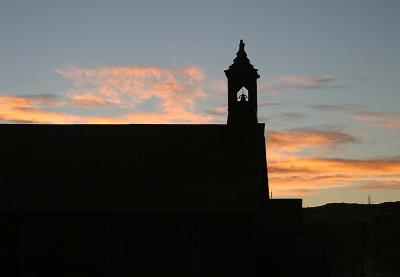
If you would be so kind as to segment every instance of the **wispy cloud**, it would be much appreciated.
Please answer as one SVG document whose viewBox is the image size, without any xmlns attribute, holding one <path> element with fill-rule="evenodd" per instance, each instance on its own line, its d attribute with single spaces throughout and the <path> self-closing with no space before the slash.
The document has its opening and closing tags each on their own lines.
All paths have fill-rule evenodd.
<svg viewBox="0 0 400 277">
<path fill-rule="evenodd" d="M 227 112 L 226 105 L 217 106 L 204 112 L 199 110 L 199 102 L 207 98 L 226 96 L 226 82 L 208 80 L 202 69 L 196 66 L 177 68 L 166 68 L 150 66 L 106 66 L 93 68 L 71 67 L 61 67 L 56 71 L 72 83 L 72 88 L 65 93 L 15 96 L 5 93 L 0 93 L 0 122 L 59 123 L 206 123 L 225 120 Z M 301 195 L 321 190 L 334 188 L 347 189 L 398 189 L 400 182 L 400 161 L 398 157 L 382 159 L 346 159 L 310 157 L 310 150 L 342 149 L 345 145 L 362 143 L 362 138 L 339 129 L 315 128 L 299 128 L 285 131 L 274 131 L 266 133 L 267 143 L 269 175 L 270 186 L 275 195 Z M 383 128 L 400 128 L 400 115 L 396 113 L 380 113 L 364 112 L 353 105 L 330 105 L 314 105 L 309 107 L 318 110 L 343 111 L 356 112 L 354 118 Z M 276 91 L 288 89 L 310 89 L 345 88 L 334 84 L 334 77 L 286 76 L 274 77 L 274 83 L 265 91 Z M 294 112 L 282 112 L 279 116 L 288 119 L 299 119 L 305 115 Z M 263 102 L 260 107 L 283 107 L 289 103 Z M 110 108 L 118 110 L 112 115 L 105 116 L 103 110 Z M 147 103 L 154 101 L 157 109 L 149 109 Z M 84 113 L 74 113 L 74 110 L 84 111 Z"/>
<path fill-rule="evenodd" d="M 198 99 L 205 98 L 206 94 L 200 82 L 204 80 L 204 73 L 201 68 L 194 66 L 190 66 L 174 69 L 145 66 L 112 66 L 110 67 L 88 68 L 72 67 L 57 68 L 57 72 L 66 78 L 74 82 L 75 88 L 69 92 L 70 97 L 75 101 L 86 106 L 109 105 L 113 105 L 130 108 L 133 112 L 123 117 L 141 121 L 138 122 L 157 123 L 169 122 L 172 123 L 183 122 L 187 123 L 192 122 L 208 122 L 212 117 L 199 113 L 196 109 L 196 102 Z M 146 113 L 141 105 L 147 101 L 154 98 L 158 100 L 160 106 L 157 113 Z M 135 114 L 141 115 L 139 116 L 132 116 Z"/>
<path fill-rule="evenodd" d="M 56 100 L 58 97 L 58 95 L 57 94 L 47 93 L 45 94 L 32 94 L 18 95 L 21 97 L 33 99 L 38 101 L 47 102 L 45 103 L 56 101 Z"/>
<path fill-rule="evenodd" d="M 86 94 L 85 93 L 79 94 L 71 94 L 70 96 L 70 100 L 76 105 L 84 107 L 95 107 L 104 106 L 110 104 L 102 97 L 97 95 L 90 92 Z"/>
<path fill-rule="evenodd" d="M 288 75 L 284 76 L 276 76 L 274 77 L 275 79 L 284 83 L 303 88 L 304 87 L 308 88 L 312 87 L 313 88 L 317 88 L 334 80 L 335 79 L 331 76 L 323 77 L 301 76 L 291 76 Z"/>
<path fill-rule="evenodd" d="M 270 187 L 275 195 L 286 196 L 298 196 L 322 190 L 337 189 L 347 190 L 348 189 L 400 189 L 400 157 L 361 159 L 346 159 L 332 158 L 310 157 L 304 155 L 303 151 L 307 149 L 323 149 L 346 145 L 354 143 L 361 143 L 363 138 L 340 131 L 330 131 L 308 128 L 285 131 L 275 131 L 267 133 L 267 148 L 269 161 L 268 166 Z"/>
<path fill-rule="evenodd" d="M 283 90 L 308 90 L 319 89 L 334 88 L 338 88 L 342 89 L 344 88 L 349 88 L 341 85 L 333 84 L 334 78 L 330 76 L 323 77 L 303 76 L 291 76 L 286 75 L 282 76 L 277 76 L 273 77 L 269 84 L 265 85 L 260 88 L 260 92 L 265 92 L 265 93 L 282 91 Z"/>
<path fill-rule="evenodd" d="M 393 128 L 397 129 L 400 128 L 400 113 L 393 113 L 373 112 L 361 112 L 356 114 L 354 117 L 357 120 L 364 121 L 368 123 L 377 127 L 386 128 Z"/>
<path fill-rule="evenodd" d="M 344 132 L 336 131 L 326 131 L 317 129 L 309 128 L 304 128 L 300 129 L 294 129 L 287 131 L 276 131 L 266 132 L 268 148 L 272 149 L 276 152 L 296 152 L 312 147 L 324 147 L 337 145 L 341 144 L 352 143 L 360 143 L 362 139 L 360 137 L 349 134 Z"/>
<path fill-rule="evenodd" d="M 291 158 L 285 161 L 276 161 L 271 164 L 271 172 L 285 173 L 292 172 L 304 172 L 316 174 L 319 173 L 340 175 L 341 174 L 365 174 L 369 175 L 378 174 L 400 174 L 400 157 L 395 157 L 383 159 L 367 159 L 363 160 L 355 159 L 346 159 L 324 158 L 316 158 L 294 157 L 296 158 Z"/>
<path fill-rule="evenodd" d="M 196 81 L 201 81 L 205 78 L 203 70 L 200 67 L 196 66 L 188 66 L 180 69 L 180 73 L 184 76 L 190 79 L 192 79 Z"/>
<path fill-rule="evenodd" d="M 188 108 L 194 106 L 194 99 L 206 96 L 204 91 L 193 83 L 194 82 L 203 80 L 204 74 L 200 68 L 195 66 L 180 68 L 175 70 L 171 69 L 157 67 L 133 66 L 112 66 L 108 67 L 91 68 L 71 67 L 65 67 L 55 70 L 64 77 L 74 82 L 75 89 L 70 92 L 71 96 L 80 95 L 91 95 L 101 97 L 105 103 L 120 105 L 136 105 L 153 97 L 162 99 L 162 107 L 164 111 L 175 108 Z M 96 98 L 95 102 L 98 102 L 98 98 Z"/>
<path fill-rule="evenodd" d="M 265 108 L 263 107 L 270 108 L 282 108 L 290 105 L 294 103 L 284 102 L 276 102 L 266 101 L 262 101 L 258 103 L 258 108 Z"/>
<path fill-rule="evenodd" d="M 286 121 L 298 121 L 303 119 L 307 116 L 303 113 L 293 112 L 286 112 L 279 114 L 275 117 Z"/>
<path fill-rule="evenodd" d="M 74 114 L 48 110 L 35 104 L 35 102 L 28 98 L 0 95 L 0 121 L 11 123 L 38 123 L 61 124 L 80 123 L 103 124 L 118 124 L 141 123 L 176 123 L 185 122 L 206 123 L 211 120 L 211 116 L 203 115 L 199 115 L 183 110 L 165 113 L 159 112 L 142 112 L 126 113 L 118 115 L 103 116 L 101 115 L 78 115 Z"/>
<path fill-rule="evenodd" d="M 358 105 L 350 104 L 317 104 L 313 105 L 309 105 L 308 107 L 315 110 L 325 112 L 352 112 L 359 111 L 364 108 L 363 107 Z"/>
<path fill-rule="evenodd" d="M 227 106 L 225 105 L 218 105 L 220 106 L 216 106 L 206 111 L 206 113 L 217 116 L 226 116 L 228 112 Z"/>
<path fill-rule="evenodd" d="M 292 157 L 292 158 L 279 161 L 271 161 L 268 166 L 270 175 L 270 184 L 272 188 L 277 194 L 284 195 L 301 195 L 321 190 L 336 188 L 347 189 L 400 189 L 400 160 L 398 157 L 385 159 L 367 159 L 363 160 L 351 159 L 332 159 L 316 158 Z"/>
<path fill-rule="evenodd" d="M 198 101 L 207 97 L 206 91 L 204 90 L 205 74 L 199 66 L 190 66 L 178 68 L 166 68 L 151 66 L 109 66 L 90 68 L 85 68 L 74 66 L 56 68 L 58 73 L 72 82 L 74 87 L 60 97 L 51 94 L 37 95 L 11 96 L 3 93 L 0 99 L 0 120 L 6 122 L 60 123 L 206 123 L 212 120 L 212 115 L 204 113 L 198 110 Z M 85 115 L 70 113 L 63 113 L 56 109 L 52 109 L 56 105 L 61 105 L 67 110 L 76 109 L 86 109 Z M 111 107 L 118 111 L 112 116 L 104 116 L 103 108 Z M 150 111 L 146 105 L 150 100 L 158 105 L 156 111 Z"/>
<path fill-rule="evenodd" d="M 42 107 L 46 101 L 33 97 L 10 96 L 6 95 L 0 95 L 0 121 L 10 122 L 33 123 L 75 123 L 79 122 L 79 117 L 77 116 L 65 114 L 58 112 L 53 112 L 45 110 Z"/>
</svg>

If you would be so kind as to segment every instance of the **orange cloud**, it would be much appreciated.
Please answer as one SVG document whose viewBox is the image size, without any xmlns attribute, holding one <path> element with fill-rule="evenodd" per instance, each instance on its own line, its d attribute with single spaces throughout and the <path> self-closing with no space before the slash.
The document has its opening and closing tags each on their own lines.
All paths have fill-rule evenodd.
<svg viewBox="0 0 400 277">
<path fill-rule="evenodd" d="M 106 105 L 107 103 L 103 98 L 97 95 L 95 95 L 88 93 L 90 94 L 85 94 L 71 95 L 70 97 L 72 101 L 81 106 L 88 107 L 89 107 L 96 106 L 94 107 Z"/>
<path fill-rule="evenodd" d="M 293 172 L 297 173 L 316 174 L 348 174 L 359 174 L 363 175 L 368 174 L 374 175 L 379 174 L 400 174 L 400 159 L 368 159 L 364 160 L 346 159 L 333 159 L 311 158 L 296 157 L 281 161 L 277 161 L 270 163 L 270 172 L 281 174 L 281 173 L 285 174 Z"/>
<path fill-rule="evenodd" d="M 172 69 L 150 66 L 110 66 L 94 68 L 68 67 L 59 68 L 55 71 L 73 82 L 74 88 L 59 98 L 43 95 L 39 97 L 33 96 L 12 96 L 4 94 L 0 97 L 0 120 L 7 122 L 58 123 L 207 123 L 213 120 L 213 116 L 209 114 L 204 114 L 197 111 L 197 103 L 199 99 L 205 98 L 206 94 L 203 90 L 204 73 L 201 68 L 194 66 Z M 56 105 L 68 108 L 79 106 L 83 108 L 90 109 L 88 115 L 79 115 L 58 112 L 53 109 Z M 114 111 L 118 110 L 121 114 L 106 116 L 96 116 L 99 108 L 113 107 Z M 153 105 L 157 105 L 156 112 L 148 110 L 146 105 L 148 101 L 153 101 Z"/>
<path fill-rule="evenodd" d="M 270 186 L 272 190 L 281 195 L 290 195 L 303 194 L 319 190 L 337 188 L 350 189 L 348 188 L 369 189 L 373 188 L 377 189 L 392 188 L 400 189 L 400 158 L 384 159 L 368 159 L 364 160 L 350 159 L 332 159 L 316 158 L 292 157 L 292 158 L 276 161 L 271 161 L 268 165 Z"/>
<path fill-rule="evenodd" d="M 200 82 L 204 79 L 204 72 L 198 67 L 194 66 L 190 66 L 178 69 L 169 69 L 156 67 L 122 66 L 113 66 L 88 69 L 77 67 L 66 67 L 57 69 L 58 73 L 74 82 L 75 88 L 69 94 L 70 98 L 78 103 L 87 106 L 105 105 L 105 104 L 140 110 L 142 104 L 152 99 L 156 99 L 160 102 L 159 113 L 153 113 L 147 114 L 143 112 L 132 113 L 123 117 L 134 120 L 145 117 L 150 118 L 152 122 L 162 123 L 171 120 L 174 122 L 209 122 L 211 119 L 210 115 L 202 115 L 196 111 L 196 100 L 206 97 L 205 93 Z M 137 123 L 136 120 L 130 123 Z"/>
<path fill-rule="evenodd" d="M 13 109 L 24 108 L 30 108 L 33 106 L 32 101 L 31 99 L 21 97 L 2 95 L 0 95 L 0 107 L 1 107 L 0 111 L 4 112 L 5 111 Z"/>
<path fill-rule="evenodd" d="M 117 66 L 96 68 L 64 67 L 56 71 L 73 82 L 74 88 L 66 94 L 62 100 L 48 97 L 23 97 L 0 95 L 0 120 L 8 122 L 57 123 L 101 123 L 105 124 L 128 123 L 209 123 L 222 114 L 226 113 L 226 107 L 217 107 L 205 114 L 197 112 L 198 101 L 206 97 L 203 87 L 204 74 L 200 68 L 193 66 L 175 69 L 169 69 L 157 67 Z M 400 159 L 370 159 L 369 160 L 313 158 L 302 156 L 301 152 L 307 149 L 323 149 L 349 143 L 359 143 L 361 138 L 339 131 L 324 131 L 307 128 L 284 131 L 277 131 L 266 133 L 270 187 L 275 195 L 283 195 L 297 196 L 321 190 L 334 188 L 383 189 L 398 189 L 400 182 Z M 279 88 L 318 88 L 331 81 L 331 78 L 291 77 L 281 77 Z M 382 113 L 361 113 L 356 115 L 356 119 L 366 121 L 375 125 L 390 128 L 400 128 L 398 115 Z M 78 105 L 91 111 L 92 115 L 79 115 L 54 111 L 50 109 L 56 100 L 63 105 Z M 121 114 L 106 116 L 98 116 L 94 114 L 96 108 L 105 108 L 109 106 L 120 108 Z M 155 99 L 157 104 L 157 112 L 146 111 L 145 104 Z M 226 83 L 219 82 L 214 90 L 226 89 Z"/>
<path fill-rule="evenodd" d="M 283 196 L 299 196 L 322 190 L 331 189 L 400 189 L 400 158 L 384 159 L 344 159 L 309 157 L 302 156 L 302 151 L 309 148 L 321 149 L 343 144 L 352 143 L 360 143 L 362 138 L 342 132 L 336 131 L 324 131 L 306 128 L 287 131 L 282 131 L 266 132 L 267 140 L 269 183 L 274 195 Z"/>
<path fill-rule="evenodd" d="M 275 150 L 280 152 L 285 151 L 294 152 L 302 150 L 309 147 L 317 147 L 326 146 L 334 144 L 349 143 L 359 143 L 361 140 L 361 138 L 342 132 L 332 131 L 324 131 L 316 130 L 308 128 L 298 129 L 287 131 L 277 131 L 267 132 L 267 142 L 268 146 Z"/>
<path fill-rule="evenodd" d="M 79 123 L 98 124 L 111 124 L 150 123 L 208 123 L 211 119 L 210 117 L 190 112 L 183 109 L 180 109 L 166 113 L 160 112 L 146 112 L 128 113 L 120 115 L 110 116 L 77 115 L 45 110 L 40 107 L 39 103 L 29 98 L 3 95 L 0 95 L 0 121 L 10 122 L 29 123 L 69 124 Z M 82 101 L 88 99 L 84 97 Z M 87 98 L 90 100 L 93 98 Z"/>
<path fill-rule="evenodd" d="M 51 112 L 42 110 L 38 107 L 39 103 L 32 99 L 21 97 L 14 96 L 0 95 L 0 120 L 10 122 L 42 123 L 72 123 L 79 122 L 79 117 L 73 115 L 69 115 L 56 112 Z"/>
</svg>

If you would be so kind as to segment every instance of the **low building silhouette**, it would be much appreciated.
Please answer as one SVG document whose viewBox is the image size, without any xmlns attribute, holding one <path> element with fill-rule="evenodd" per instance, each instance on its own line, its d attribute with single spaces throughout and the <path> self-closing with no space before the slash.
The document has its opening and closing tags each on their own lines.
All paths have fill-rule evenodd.
<svg viewBox="0 0 400 277">
<path fill-rule="evenodd" d="M 300 235 L 302 227 L 301 199 L 269 199 L 264 129 L 265 125 L 257 120 L 257 71 L 248 60 L 242 40 L 232 65 L 225 72 L 228 79 L 228 124 L 182 125 L 56 125 L 4 124 L 0 126 L 1 154 L 3 162 L 0 178 L 0 213 L 1 227 L 0 268 L 1 276 L 260 276 L 303 276 L 299 269 L 299 260 L 296 255 L 296 236 Z"/>
</svg>

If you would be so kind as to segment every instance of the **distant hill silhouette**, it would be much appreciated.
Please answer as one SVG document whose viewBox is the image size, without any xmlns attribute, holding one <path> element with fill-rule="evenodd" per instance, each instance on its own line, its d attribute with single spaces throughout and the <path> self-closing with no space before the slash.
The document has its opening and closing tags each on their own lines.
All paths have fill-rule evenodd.
<svg viewBox="0 0 400 277">
<path fill-rule="evenodd" d="M 309 240 L 318 241 L 311 235 L 312 231 L 308 231 L 308 238 L 306 230 L 315 229 L 315 226 L 324 226 L 328 256 L 331 258 L 330 269 L 332 276 L 360 276 L 363 261 L 366 276 L 400 276 L 400 201 L 377 204 L 358 204 L 332 203 L 317 207 L 303 209 L 304 235 L 305 241 Z"/>
</svg>

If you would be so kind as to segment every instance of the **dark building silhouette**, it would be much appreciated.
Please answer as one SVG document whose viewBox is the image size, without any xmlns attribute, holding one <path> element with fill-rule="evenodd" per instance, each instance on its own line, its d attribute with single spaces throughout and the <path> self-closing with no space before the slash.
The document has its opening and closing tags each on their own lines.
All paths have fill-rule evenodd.
<svg viewBox="0 0 400 277">
<path fill-rule="evenodd" d="M 257 71 L 250 62 L 244 49 L 245 44 L 241 39 L 239 46 L 239 50 L 233 64 L 225 72 L 228 79 L 228 125 L 237 126 L 244 126 L 255 125 L 258 123 L 257 114 L 257 79 L 260 77 Z"/>
<path fill-rule="evenodd" d="M 228 125 L 22 125 L 9 124 L 0 126 L 1 156 L 3 162 L 0 178 L 0 218 L 2 227 L 0 231 L 0 276 L 304 276 L 299 269 L 299 260 L 296 255 L 296 238 L 302 231 L 301 199 L 269 199 L 264 130 L 265 125 L 257 121 L 257 71 L 250 63 L 241 40 L 239 50 L 233 64 L 225 72 L 228 79 Z"/>
</svg>

